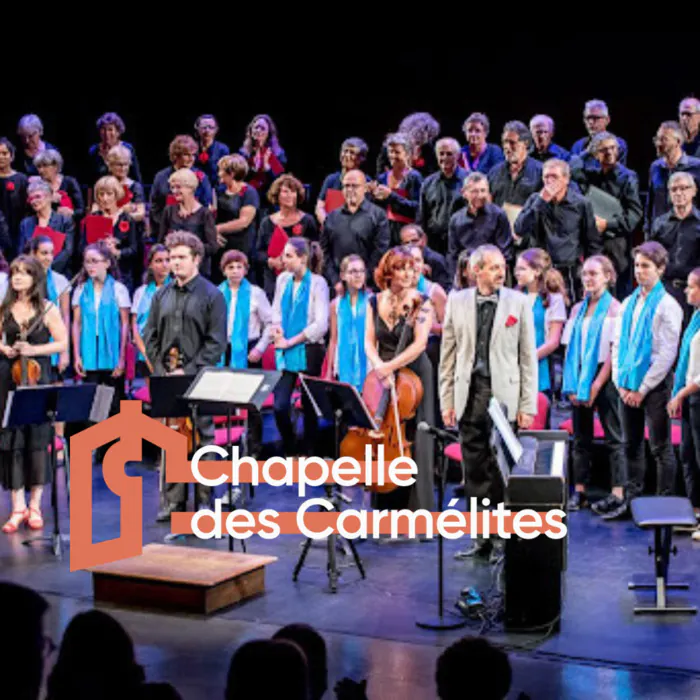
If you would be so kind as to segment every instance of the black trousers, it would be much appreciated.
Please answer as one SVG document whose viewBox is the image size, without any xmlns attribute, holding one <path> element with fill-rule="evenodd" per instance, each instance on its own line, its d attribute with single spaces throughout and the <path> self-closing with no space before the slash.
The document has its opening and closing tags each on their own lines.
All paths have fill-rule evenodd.
<svg viewBox="0 0 700 700">
<path fill-rule="evenodd" d="M 554 264 L 554 268 L 558 270 L 563 276 L 569 298 L 571 304 L 582 298 L 582 285 L 580 275 L 581 266 L 578 264 L 571 264 L 567 265 L 561 264 Z"/>
<path fill-rule="evenodd" d="M 594 414 L 596 407 L 605 435 L 604 441 L 608 454 L 612 487 L 624 485 L 627 471 L 625 467 L 625 447 L 622 426 L 622 404 L 618 391 L 610 379 L 599 393 L 593 407 L 573 406 L 573 426 L 574 430 L 573 451 L 573 462 L 575 483 L 588 486 L 590 482 L 592 449 L 594 436 Z"/>
<path fill-rule="evenodd" d="M 700 394 L 696 393 L 684 401 L 682 409 L 682 429 L 681 458 L 686 486 L 687 495 L 695 508 L 700 508 Z"/>
<path fill-rule="evenodd" d="M 630 499 L 642 494 L 645 474 L 645 423 L 649 428 L 649 439 L 650 447 L 657 471 L 657 495 L 671 495 L 674 490 L 676 464 L 672 449 L 670 437 L 671 431 L 671 422 L 666 408 L 671 392 L 671 374 L 669 374 L 659 386 L 649 392 L 639 408 L 633 408 L 622 403 L 623 430 L 628 474 L 626 493 Z"/>
<path fill-rule="evenodd" d="M 296 386 L 299 373 L 285 370 L 281 379 L 274 391 L 274 410 L 277 427 L 281 435 L 285 456 L 290 456 L 301 452 L 309 456 L 313 450 L 313 440 L 318 431 L 318 423 L 316 414 L 311 403 L 303 390 L 301 395 L 304 421 L 304 436 L 300 445 L 297 445 L 296 432 L 291 416 L 291 399 Z M 320 376 L 324 359 L 325 349 L 322 344 L 306 344 L 306 356 L 307 368 L 304 373 L 313 376 Z"/>
<path fill-rule="evenodd" d="M 491 379 L 472 374 L 469 396 L 465 410 L 459 422 L 459 434 L 465 480 L 465 496 L 467 500 L 473 497 L 480 499 L 489 498 L 493 507 L 504 500 L 504 485 L 491 444 L 493 423 L 488 413 L 488 405 L 491 398 Z"/>
</svg>

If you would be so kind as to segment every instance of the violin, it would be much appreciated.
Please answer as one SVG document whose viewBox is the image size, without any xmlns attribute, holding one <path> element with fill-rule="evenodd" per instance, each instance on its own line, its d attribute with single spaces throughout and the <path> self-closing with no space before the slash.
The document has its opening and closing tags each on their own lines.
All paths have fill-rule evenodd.
<svg viewBox="0 0 700 700">
<path fill-rule="evenodd" d="M 340 456 L 352 457 L 360 462 L 365 461 L 365 452 L 368 445 L 372 447 L 372 453 L 376 454 L 380 445 L 384 447 L 384 461 L 389 463 L 398 457 L 411 457 L 411 444 L 406 438 L 406 422 L 415 417 L 417 409 L 423 399 L 424 391 L 420 378 L 411 370 L 404 367 L 399 370 L 387 388 L 375 370 L 369 372 L 364 382 L 362 396 L 365 403 L 379 427 L 377 431 L 364 428 L 350 427 L 340 446 Z M 403 352 L 408 345 L 409 333 L 414 324 L 423 301 L 417 296 L 409 307 L 405 307 L 405 322 L 394 357 Z M 389 493 L 399 487 L 390 482 L 382 486 L 374 485 L 366 487 L 368 491 L 379 493 Z"/>
<path fill-rule="evenodd" d="M 194 453 L 194 428 L 191 418 L 187 417 L 181 418 L 170 418 L 166 419 L 166 425 L 183 435 L 187 438 L 188 454 Z M 184 361 L 179 347 L 173 346 L 168 351 L 164 363 L 166 370 L 171 373 L 184 368 Z"/>
</svg>

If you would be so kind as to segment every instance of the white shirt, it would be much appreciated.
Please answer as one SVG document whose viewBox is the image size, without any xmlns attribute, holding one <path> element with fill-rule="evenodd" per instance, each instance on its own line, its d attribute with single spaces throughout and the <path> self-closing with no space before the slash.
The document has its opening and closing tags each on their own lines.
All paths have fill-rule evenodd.
<svg viewBox="0 0 700 700">
<path fill-rule="evenodd" d="M 69 282 L 67 278 L 63 275 L 54 271 L 51 271 L 52 276 L 54 283 L 55 288 L 57 295 L 61 295 L 69 286 Z"/>
<path fill-rule="evenodd" d="M 250 310 L 248 332 L 248 341 L 259 341 L 254 348 L 262 355 L 270 343 L 269 330 L 272 319 L 272 308 L 263 290 L 255 285 L 251 285 Z M 228 311 L 227 326 L 227 339 L 230 339 L 234 327 L 238 289 L 231 289 L 231 303 Z"/>
<path fill-rule="evenodd" d="M 665 378 L 671 370 L 677 356 L 683 318 L 683 311 L 677 301 L 665 292 L 655 312 L 652 324 L 652 347 L 651 364 L 639 388 L 639 392 L 644 396 L 659 385 Z M 623 302 L 616 319 L 613 349 L 612 374 L 615 385 L 619 388 L 619 346 L 622 327 L 622 319 L 631 297 L 627 297 Z M 640 315 L 645 297 L 640 296 L 632 318 L 631 334 L 633 333 Z"/>
<path fill-rule="evenodd" d="M 4 298 L 8 288 L 8 275 L 4 272 L 0 272 L 0 304 Z"/>
<path fill-rule="evenodd" d="M 615 326 L 615 316 L 611 316 L 609 312 L 603 322 L 598 355 L 598 364 L 604 364 L 610 356 L 614 338 Z M 569 345 L 575 321 L 580 309 L 582 302 L 579 302 L 573 307 L 569 318 L 563 331 L 561 343 L 565 345 Z M 593 315 L 584 318 L 581 328 L 581 357 L 585 353 L 587 337 Z"/>
<path fill-rule="evenodd" d="M 567 319 L 566 305 L 562 294 L 552 292 L 549 296 L 549 302 L 545 312 L 545 340 L 548 335 L 551 324 L 557 322 L 565 323 Z M 533 309 L 539 294 L 535 293 L 528 293 L 527 296 Z"/>
<path fill-rule="evenodd" d="M 329 289 L 325 278 L 312 273 L 307 320 L 307 326 L 303 331 L 308 343 L 320 343 L 328 331 L 329 319 Z M 290 272 L 285 271 L 278 276 L 276 286 L 272 309 L 272 322 L 276 325 L 281 324 L 282 315 L 281 306 L 282 299 L 287 283 L 292 276 Z M 298 292 L 299 286 L 294 292 L 295 297 Z"/>
<path fill-rule="evenodd" d="M 114 293 L 119 309 L 125 308 L 130 309 L 131 305 L 128 289 L 122 283 L 115 280 L 114 287 Z M 85 285 L 81 284 L 74 290 L 72 301 L 72 307 L 75 308 L 79 306 L 83 290 Z M 99 313 L 99 309 L 102 293 L 102 287 L 95 289 L 95 311 L 97 316 Z M 97 324 L 97 334 L 99 338 L 99 324 Z"/>
<path fill-rule="evenodd" d="M 686 381 L 686 385 L 689 384 L 694 383 L 700 386 L 700 331 L 695 334 L 691 343 L 688 370 Z"/>
</svg>

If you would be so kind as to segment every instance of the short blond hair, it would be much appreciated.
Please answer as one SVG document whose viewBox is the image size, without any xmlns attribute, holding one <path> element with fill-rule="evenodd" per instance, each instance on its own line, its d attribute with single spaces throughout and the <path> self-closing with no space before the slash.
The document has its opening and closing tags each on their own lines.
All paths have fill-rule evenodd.
<svg viewBox="0 0 700 700">
<path fill-rule="evenodd" d="M 107 156 L 107 162 L 112 161 L 118 159 L 125 160 L 132 164 L 132 154 L 130 150 L 123 145 L 119 144 L 119 145 L 114 146 L 108 151 Z"/>
<path fill-rule="evenodd" d="M 177 183 L 183 186 L 190 187 L 193 191 L 196 190 L 199 184 L 199 180 L 196 174 L 188 168 L 182 168 L 175 171 L 170 175 L 169 180 L 170 185 Z"/>
<path fill-rule="evenodd" d="M 222 170 L 228 175 L 232 175 L 235 181 L 243 181 L 248 174 L 249 168 L 247 161 L 240 154 L 232 154 L 221 157 L 217 163 L 217 167 Z"/>
<path fill-rule="evenodd" d="M 117 200 L 124 198 L 124 189 L 117 179 L 113 176 L 104 176 L 96 182 L 94 190 L 95 200 L 104 192 L 112 191 L 115 195 Z"/>
</svg>

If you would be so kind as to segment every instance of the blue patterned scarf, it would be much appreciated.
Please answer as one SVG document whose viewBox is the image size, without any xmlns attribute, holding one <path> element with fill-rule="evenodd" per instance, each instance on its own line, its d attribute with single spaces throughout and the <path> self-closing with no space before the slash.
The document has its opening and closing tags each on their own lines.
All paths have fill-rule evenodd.
<svg viewBox="0 0 700 700">
<path fill-rule="evenodd" d="M 108 274 L 105 281 L 97 314 L 95 308 L 95 294 L 93 280 L 89 279 L 85 284 L 80 297 L 81 321 L 81 351 L 83 366 L 86 371 L 107 370 L 114 370 L 119 364 L 121 331 L 120 322 L 120 312 L 115 293 L 115 279 Z M 99 343 L 98 340 L 98 323 L 99 325 Z"/>
<path fill-rule="evenodd" d="M 678 392 L 685 387 L 690 357 L 690 349 L 692 341 L 696 333 L 700 332 L 700 310 L 696 310 L 693 315 L 689 324 L 683 336 L 676 370 L 673 391 L 674 398 Z"/>
<path fill-rule="evenodd" d="M 234 315 L 234 320 L 229 341 L 231 346 L 231 354 L 229 366 L 235 369 L 244 369 L 248 367 L 248 332 L 250 316 L 251 296 L 251 285 L 247 279 L 242 279 L 238 291 Z M 230 313 L 233 295 L 227 279 L 218 286 L 226 301 L 227 313 L 227 319 Z M 222 366 L 225 360 L 223 356 L 221 362 Z"/>
<path fill-rule="evenodd" d="M 590 302 L 590 295 L 586 296 L 575 319 L 567 350 L 564 367 L 563 394 L 567 396 L 574 394 L 579 401 L 587 403 L 590 399 L 591 387 L 596 375 L 598 364 L 601 337 L 604 323 L 613 298 L 608 290 L 599 299 L 589 324 L 584 352 L 581 352 L 581 344 L 582 328 Z"/>
<path fill-rule="evenodd" d="M 282 328 L 285 338 L 289 339 L 301 333 L 308 326 L 308 311 L 311 288 L 311 273 L 308 269 L 301 281 L 297 294 L 294 295 L 293 285 L 295 280 L 293 274 L 289 279 L 283 293 L 281 304 L 282 318 Z M 285 350 L 276 350 L 276 365 L 278 370 L 285 370 L 293 372 L 298 372 L 306 370 L 306 344 L 302 342 Z"/>
<path fill-rule="evenodd" d="M 350 295 L 347 291 L 339 300 L 337 309 L 338 325 L 338 376 L 340 381 L 352 384 L 361 393 L 366 376 L 367 362 L 364 345 L 367 298 L 366 292 L 363 290 L 358 293 L 356 304 L 356 312 L 353 317 Z"/>
</svg>

